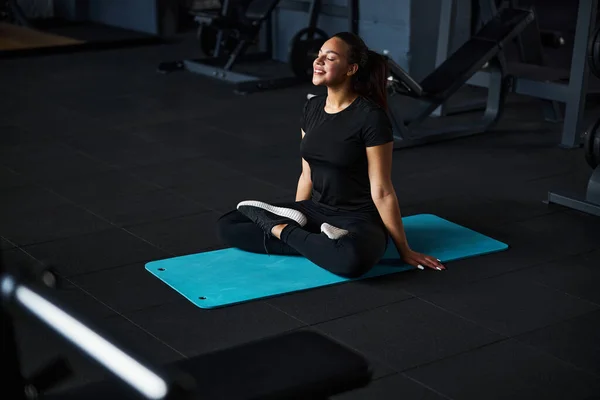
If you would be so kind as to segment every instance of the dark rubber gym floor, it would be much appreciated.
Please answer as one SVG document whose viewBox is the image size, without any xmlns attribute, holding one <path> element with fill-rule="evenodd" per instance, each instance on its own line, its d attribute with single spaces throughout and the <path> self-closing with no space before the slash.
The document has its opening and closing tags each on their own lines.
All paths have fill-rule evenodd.
<svg viewBox="0 0 600 400">
<path fill-rule="evenodd" d="M 193 55 L 193 48 L 185 44 L 8 60 L 0 63 L 0 232 L 5 260 L 11 265 L 44 262 L 54 264 L 64 280 L 56 295 L 63 305 L 83 316 L 110 336 L 153 361 L 163 363 L 298 329 L 317 330 L 363 353 L 373 364 L 376 378 L 367 388 L 336 397 L 342 399 L 591 399 L 600 394 L 600 218 L 542 203 L 548 190 L 567 189 L 584 190 L 591 171 L 581 151 L 557 148 L 561 125 L 543 122 L 541 102 L 512 96 L 503 119 L 492 133 L 394 152 L 394 181 L 403 214 L 432 213 L 510 244 L 506 252 L 449 263 L 445 272 L 413 271 L 377 279 L 334 286 L 216 310 L 200 310 L 144 270 L 144 262 L 219 248 L 214 221 L 242 199 L 293 200 L 300 167 L 298 148 L 300 136 L 299 118 L 309 86 L 236 97 L 229 87 L 189 73 L 155 74 L 157 63 Z M 102 373 L 36 324 L 20 318 L 17 323 L 24 373 L 29 374 L 59 354 L 68 354 L 78 374 L 62 388 L 102 378 Z"/>
</svg>

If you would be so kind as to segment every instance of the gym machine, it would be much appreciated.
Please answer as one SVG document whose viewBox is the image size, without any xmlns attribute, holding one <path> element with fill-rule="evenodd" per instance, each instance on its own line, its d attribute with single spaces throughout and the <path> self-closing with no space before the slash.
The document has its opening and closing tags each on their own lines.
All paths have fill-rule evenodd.
<svg viewBox="0 0 600 400">
<path fill-rule="evenodd" d="M 351 32 L 358 32 L 358 0 L 348 0 L 347 6 L 323 5 L 321 0 L 302 1 L 292 0 L 224 0 L 220 10 L 193 11 L 195 21 L 199 24 L 198 37 L 204 58 L 161 63 L 158 68 L 158 72 L 165 73 L 183 69 L 233 84 L 235 93 L 246 93 L 286 87 L 306 82 L 312 74 L 307 71 L 307 60 L 313 60 L 322 44 L 327 40 L 328 36 L 325 32 L 317 28 L 319 14 L 348 18 Z M 237 67 L 242 63 L 251 64 L 272 61 L 273 57 L 272 52 L 273 42 L 271 22 L 271 14 L 277 8 L 308 12 L 308 26 L 296 34 L 290 44 L 289 65 L 285 65 L 285 72 L 273 65 L 259 65 L 261 73 L 271 70 L 270 76 L 262 76 L 241 72 Z M 250 46 L 257 44 L 263 27 L 265 28 L 265 51 L 248 53 Z"/>
<path fill-rule="evenodd" d="M 548 204 L 556 204 L 594 215 L 600 217 L 600 118 L 586 130 L 582 136 L 586 161 L 593 171 L 588 183 L 585 196 L 575 195 L 557 192 L 548 192 Z"/>
<path fill-rule="evenodd" d="M 546 204 L 556 204 L 597 216 L 600 216 L 600 117 L 596 121 L 591 124 L 581 137 L 583 143 L 585 158 L 588 164 L 593 170 L 588 182 L 586 191 L 584 196 L 573 194 L 558 192 L 549 192 Z M 578 62 L 585 63 L 582 67 L 584 71 L 583 83 L 584 89 L 587 84 L 587 77 L 588 73 L 587 68 L 598 78 L 600 78 L 600 23 L 595 28 L 589 39 L 587 47 L 587 57 L 583 60 L 578 58 Z M 591 5 L 593 10 L 597 10 L 595 0 Z M 579 25 L 577 28 L 577 34 L 581 34 Z M 580 14 L 578 18 L 583 18 Z M 581 112 L 583 115 L 583 107 Z"/>
<path fill-rule="evenodd" d="M 559 48 L 565 44 L 565 39 L 559 31 L 546 31 L 540 30 L 537 19 L 527 26 L 514 40 L 520 66 L 531 64 L 538 66 L 546 66 L 544 48 Z M 441 15 L 436 62 L 439 66 L 448 56 L 450 38 L 454 30 L 453 2 L 443 2 Z M 492 9 L 486 4 L 482 4 L 477 0 L 471 0 L 471 34 L 475 33 L 497 10 L 499 6 L 505 4 L 505 0 L 495 0 L 496 8 Z M 454 105 L 450 108 L 446 103 L 437 110 L 437 115 L 447 115 L 486 108 L 479 102 L 473 102 L 458 106 Z M 557 101 L 546 101 L 543 110 L 547 121 L 558 122 L 563 121 L 562 111 Z M 508 7 L 532 10 L 537 15 L 533 0 L 508 0 Z M 568 77 L 563 71 L 558 71 L 552 79 L 559 80 Z M 516 63 L 509 63 L 507 67 L 511 76 L 517 73 L 513 67 Z M 505 62 L 510 57 L 505 50 Z"/>
<path fill-rule="evenodd" d="M 4 372 L 3 388 L 4 398 L 18 400 L 48 399 L 53 400 L 86 399 L 162 399 L 166 400 L 211 399 L 254 399 L 261 398 L 278 399 L 305 398 L 324 399 L 337 394 L 365 386 L 370 382 L 372 373 L 366 360 L 354 351 L 322 335 L 308 331 L 297 331 L 182 360 L 165 366 L 155 366 L 107 339 L 95 329 L 57 304 L 52 298 L 51 289 L 57 286 L 58 276 L 52 269 L 30 265 L 10 268 L 4 266 L 0 251 L 0 328 L 2 332 L 2 345 L 0 359 Z M 77 349 L 91 361 L 104 368 L 113 378 L 50 394 L 45 393 L 70 376 L 72 371 L 67 361 L 62 358 L 55 360 L 29 379 L 23 378 L 14 328 L 14 316 L 30 317 Z"/>
<path fill-rule="evenodd" d="M 318 52 L 324 43 L 329 37 L 327 33 L 317 27 L 317 19 L 320 14 L 348 19 L 348 31 L 357 34 L 359 30 L 358 25 L 359 21 L 358 10 L 358 0 L 347 0 L 346 6 L 338 6 L 327 4 L 323 4 L 320 0 L 316 1 L 312 0 L 308 9 L 309 17 L 309 22 L 307 26 L 295 34 L 290 43 L 289 64 L 295 76 L 302 82 L 310 82 L 313 75 L 313 63 L 318 54 Z M 298 11 L 307 11 L 308 2 L 283 0 L 279 8 Z"/>
<path fill-rule="evenodd" d="M 201 51 L 205 58 L 161 63 L 158 67 L 158 72 L 165 73 L 183 69 L 199 74 L 226 81 L 236 85 L 236 91 L 245 92 L 250 91 L 251 86 L 260 89 L 270 87 L 290 85 L 290 77 L 284 77 L 279 79 L 259 77 L 234 71 L 233 67 L 240 62 L 259 62 L 271 59 L 271 48 L 272 38 L 271 25 L 266 22 L 280 0 L 223 0 L 221 9 L 217 12 L 210 10 L 193 12 L 195 21 L 199 24 L 198 33 Z M 267 36 L 267 51 L 247 54 L 249 47 L 257 43 L 263 26 L 266 26 Z"/>
<path fill-rule="evenodd" d="M 526 42 L 522 45 L 526 51 L 525 56 L 521 55 L 521 62 L 507 64 L 508 73 L 510 74 L 512 83 L 509 90 L 516 93 L 554 102 L 565 103 L 565 111 L 563 128 L 560 146 L 564 148 L 575 148 L 580 146 L 579 134 L 582 130 L 583 117 L 588 91 L 588 85 L 589 69 L 587 63 L 590 51 L 598 41 L 597 32 L 592 34 L 597 16 L 597 0 L 579 0 L 577 22 L 572 59 L 567 83 L 560 81 L 557 71 L 542 65 L 532 57 L 531 51 L 539 49 L 539 45 L 533 46 Z M 467 82 L 472 86 L 487 87 L 490 80 L 489 71 L 479 71 Z M 485 14 L 493 13 L 497 11 L 496 0 L 480 1 L 481 10 Z M 510 1 L 511 7 L 521 2 Z M 529 34 L 527 38 L 535 38 Z"/>
<path fill-rule="evenodd" d="M 466 42 L 432 72 L 418 83 L 394 61 L 388 58 L 391 75 L 389 79 L 388 90 L 389 115 L 394 127 L 395 148 L 407 147 L 452 138 L 486 132 L 498 121 L 502 113 L 509 82 L 503 55 L 503 47 L 525 29 L 536 18 L 531 10 L 504 9 L 497 12 Z M 473 117 L 460 115 L 437 118 L 429 118 L 432 114 L 462 87 L 476 73 L 481 70 L 485 70 L 487 74 L 488 95 L 485 109 L 481 118 L 477 121 L 473 121 Z"/>
</svg>

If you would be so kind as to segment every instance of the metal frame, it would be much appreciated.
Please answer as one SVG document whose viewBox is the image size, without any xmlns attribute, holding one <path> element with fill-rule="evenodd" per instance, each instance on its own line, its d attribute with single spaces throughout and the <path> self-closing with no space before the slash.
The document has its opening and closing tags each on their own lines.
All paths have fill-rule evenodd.
<svg viewBox="0 0 600 400">
<path fill-rule="evenodd" d="M 446 0 L 441 3 L 438 35 L 435 68 L 439 67 L 450 55 L 450 51 L 452 39 L 455 27 L 454 23 L 456 15 L 456 2 L 453 0 Z M 432 116 L 444 116 L 450 114 L 447 104 L 444 103 L 431 113 Z"/>
<path fill-rule="evenodd" d="M 456 11 L 456 1 L 452 0 L 443 0 L 441 4 L 439 21 L 439 25 L 436 54 L 436 68 L 440 66 L 451 54 L 450 50 L 455 31 Z M 446 103 L 441 104 L 431 115 L 440 117 L 444 116 L 448 116 L 477 111 L 483 111 L 486 107 L 486 103 L 478 99 L 463 101 L 460 105 L 454 104 L 450 105 Z M 477 6 L 484 18 L 479 18 L 478 22 L 474 27 L 472 22 L 472 34 L 477 30 L 477 26 L 482 25 L 494 16 L 497 10 L 487 7 L 488 0 L 481 0 L 471 5 L 471 16 L 474 12 L 473 7 Z M 504 62 L 503 54 L 497 56 Z"/>
<path fill-rule="evenodd" d="M 600 166 L 597 166 L 593 172 L 588 183 L 587 189 L 585 197 L 558 192 L 549 192 L 547 203 L 551 204 L 553 203 L 600 217 Z"/>
<path fill-rule="evenodd" d="M 503 51 L 503 45 L 514 37 L 531 23 L 534 18 L 533 13 L 522 10 L 510 11 L 506 13 L 523 13 L 523 19 L 515 19 L 510 22 L 512 28 L 505 33 L 500 34 L 492 32 L 505 32 L 497 29 L 498 19 L 494 18 L 497 12 L 491 13 L 485 24 L 470 40 L 449 57 L 445 57 L 442 49 L 447 49 L 447 42 L 440 44 L 438 57 L 444 57 L 445 61 L 423 80 L 423 87 L 415 82 L 397 63 L 388 59 L 392 77 L 392 89 L 389 99 L 389 114 L 394 128 L 395 148 L 407 147 L 487 132 L 500 118 L 503 111 L 509 83 Z M 476 73 L 483 67 L 486 71 L 487 99 L 484 106 L 475 108 L 484 110 L 480 118 L 474 121 L 472 117 L 457 116 L 431 117 L 434 112 L 460 89 L 468 81 L 466 77 Z M 447 69 L 454 70 L 444 63 L 453 63 L 465 57 L 475 43 L 485 43 L 491 47 L 466 69 L 460 71 L 460 75 L 450 86 L 437 88 L 433 84 L 431 93 L 427 93 L 430 80 L 437 81 L 437 74 L 444 74 Z M 423 123 L 427 120 L 443 121 L 443 126 L 428 128 Z M 446 3 L 443 14 L 453 15 L 452 6 Z M 470 111 L 474 111 L 474 107 L 464 107 Z"/>
<path fill-rule="evenodd" d="M 391 119 L 394 129 L 394 135 L 395 141 L 394 145 L 395 149 L 410 147 L 455 138 L 469 136 L 488 131 L 499 119 L 503 112 L 506 94 L 506 86 L 504 66 L 496 58 L 489 63 L 488 86 L 488 94 L 483 113 L 478 121 L 466 123 L 452 123 L 453 116 L 447 116 L 441 117 L 447 122 L 442 129 L 429 129 L 420 125 L 440 106 L 437 102 L 429 102 L 421 100 L 419 115 L 416 119 L 409 121 L 403 120 L 401 111 L 395 114 L 391 109 Z"/>
<path fill-rule="evenodd" d="M 234 66 L 239 63 L 268 61 L 272 59 L 272 12 L 263 22 L 266 28 L 266 51 L 252 54 L 245 54 L 248 45 L 247 41 L 241 41 L 225 62 L 219 56 L 222 31 L 218 33 L 217 45 L 215 49 L 215 57 L 184 60 L 172 63 L 162 63 L 158 70 L 175 70 L 182 69 L 233 84 L 235 93 L 246 94 L 266 90 L 289 87 L 304 82 L 291 74 L 286 76 L 264 77 L 233 71 Z M 358 0 L 347 0 L 347 6 L 340 6 L 325 4 L 320 0 L 303 1 L 299 0 L 281 0 L 276 8 L 300 11 L 308 13 L 308 26 L 316 26 L 319 14 L 325 15 L 348 18 L 349 28 L 353 33 L 358 33 Z M 228 9 L 229 0 L 225 0 L 222 9 L 224 14 Z M 170 67 L 161 67 L 168 64 Z"/>
<path fill-rule="evenodd" d="M 518 76 L 512 76 L 513 85 L 510 90 L 516 93 L 542 99 L 564 103 L 566 107 L 560 147 L 567 148 L 573 148 L 580 147 L 579 135 L 582 131 L 584 111 L 588 92 L 589 69 L 586 56 L 589 38 L 595 24 L 597 9 L 597 0 L 579 0 L 577 24 L 570 72 L 569 83 L 540 81 Z M 479 71 L 467 83 L 474 86 L 487 87 L 487 72 Z"/>
</svg>

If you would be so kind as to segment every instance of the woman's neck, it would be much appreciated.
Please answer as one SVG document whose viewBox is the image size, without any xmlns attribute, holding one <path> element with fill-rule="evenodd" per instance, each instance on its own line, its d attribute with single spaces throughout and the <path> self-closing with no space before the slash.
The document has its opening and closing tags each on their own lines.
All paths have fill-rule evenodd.
<svg viewBox="0 0 600 400">
<path fill-rule="evenodd" d="M 328 88 L 328 93 L 325 108 L 330 112 L 338 112 L 344 109 L 354 102 L 358 95 L 352 91 L 346 88 L 340 89 L 332 88 Z"/>
</svg>

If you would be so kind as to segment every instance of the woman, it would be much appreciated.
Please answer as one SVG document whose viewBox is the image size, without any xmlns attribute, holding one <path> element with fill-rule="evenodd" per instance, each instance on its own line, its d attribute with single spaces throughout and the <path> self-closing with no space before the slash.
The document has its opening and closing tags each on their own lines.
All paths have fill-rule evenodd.
<svg viewBox="0 0 600 400">
<path fill-rule="evenodd" d="M 438 260 L 412 250 L 407 242 L 397 199 L 391 180 L 393 141 L 392 127 L 387 114 L 386 85 L 388 73 L 387 63 L 384 57 L 368 49 L 362 39 L 351 33 L 344 32 L 335 35 L 323 44 L 314 63 L 313 85 L 327 86 L 327 95 L 313 97 L 305 103 L 301 133 L 302 172 L 297 185 L 296 202 L 272 205 L 258 201 L 245 201 L 238 204 L 237 209 L 221 217 L 218 223 L 219 236 L 225 244 L 251 252 L 304 256 L 321 267 L 341 276 L 351 278 L 361 276 L 377 264 L 386 251 L 389 234 L 405 263 L 419 268 L 446 269 Z"/>
</svg>

